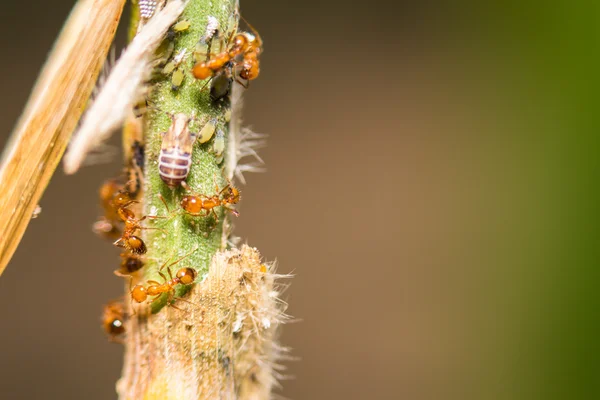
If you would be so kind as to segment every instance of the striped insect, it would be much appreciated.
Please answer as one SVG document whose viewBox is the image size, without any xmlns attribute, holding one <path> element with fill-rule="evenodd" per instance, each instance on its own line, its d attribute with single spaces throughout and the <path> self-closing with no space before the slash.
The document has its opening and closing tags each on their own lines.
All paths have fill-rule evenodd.
<svg viewBox="0 0 600 400">
<path fill-rule="evenodd" d="M 186 179 L 189 173 L 192 162 L 192 148 L 198 134 L 190 132 L 189 125 L 194 118 L 181 113 L 170 114 L 172 121 L 171 125 L 168 131 L 163 133 L 163 138 L 159 158 L 159 173 L 162 180 L 170 187 L 175 188 Z"/>
</svg>

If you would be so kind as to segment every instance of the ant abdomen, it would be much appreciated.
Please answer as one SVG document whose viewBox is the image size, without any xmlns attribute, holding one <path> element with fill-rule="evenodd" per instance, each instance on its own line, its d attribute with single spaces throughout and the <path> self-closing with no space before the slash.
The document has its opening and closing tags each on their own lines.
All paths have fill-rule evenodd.
<svg viewBox="0 0 600 400">
<path fill-rule="evenodd" d="M 191 153 L 183 152 L 176 148 L 169 150 L 161 150 L 159 161 L 159 171 L 161 179 L 170 187 L 176 187 L 180 185 L 180 183 L 186 179 L 189 173 L 192 161 L 191 158 Z"/>
</svg>

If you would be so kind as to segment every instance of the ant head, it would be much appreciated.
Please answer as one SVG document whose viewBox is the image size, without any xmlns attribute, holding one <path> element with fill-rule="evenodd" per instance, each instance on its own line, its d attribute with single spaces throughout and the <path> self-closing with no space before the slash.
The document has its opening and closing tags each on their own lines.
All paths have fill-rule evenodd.
<svg viewBox="0 0 600 400">
<path fill-rule="evenodd" d="M 229 186 L 228 191 L 226 192 L 224 197 L 227 202 L 231 204 L 236 204 L 239 202 L 240 198 L 240 193 L 238 189 L 233 186 Z"/>
<path fill-rule="evenodd" d="M 117 208 L 121 208 L 126 206 L 132 203 L 133 201 L 130 196 L 128 192 L 124 190 L 119 190 L 113 195 L 112 200 L 113 205 Z"/>
<path fill-rule="evenodd" d="M 111 201 L 113 197 L 119 190 L 120 185 L 113 179 L 104 182 L 99 191 L 101 199 L 104 201 Z"/>
</svg>

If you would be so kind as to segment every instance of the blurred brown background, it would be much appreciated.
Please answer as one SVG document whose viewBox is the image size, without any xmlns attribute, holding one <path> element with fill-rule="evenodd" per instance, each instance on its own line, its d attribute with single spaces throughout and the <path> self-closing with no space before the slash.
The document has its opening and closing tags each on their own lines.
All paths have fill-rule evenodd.
<svg viewBox="0 0 600 400">
<path fill-rule="evenodd" d="M 537 379 L 530 344 L 545 352 L 545 333 L 560 323 L 538 323 L 551 305 L 547 305 L 554 270 L 536 268 L 556 256 L 551 250 L 559 241 L 554 228 L 561 177 L 552 173 L 559 167 L 551 161 L 560 146 L 546 134 L 563 122 L 552 114 L 555 99 L 552 90 L 533 91 L 535 69 L 511 46 L 519 42 L 510 29 L 502 30 L 502 42 L 492 42 L 494 19 L 472 18 L 470 4 L 447 6 L 442 2 L 242 1 L 242 14 L 259 30 L 266 44 L 259 78 L 246 93 L 245 120 L 255 131 L 269 134 L 268 147 L 261 151 L 269 172 L 248 175 L 235 232 L 280 265 L 280 271 L 296 274 L 287 293 L 290 314 L 302 321 L 284 327 L 282 340 L 299 360 L 287 363 L 290 379 L 282 382 L 281 396 L 293 399 L 380 399 L 515 398 L 519 394 L 539 395 L 524 382 Z M 114 164 L 89 167 L 69 178 L 58 171 L 41 201 L 43 212 L 32 224 L 0 282 L 0 399 L 115 399 L 114 385 L 121 368 L 122 348 L 105 340 L 99 320 L 103 303 L 122 294 L 122 281 L 113 275 L 119 252 L 93 234 L 89 228 L 100 212 L 96 194 L 100 184 L 119 170 L 118 156 Z M 23 107 L 43 61 L 74 1 L 70 0 L 32 0 L 2 5 L 0 19 L 1 140 L 4 144 Z"/>
</svg>

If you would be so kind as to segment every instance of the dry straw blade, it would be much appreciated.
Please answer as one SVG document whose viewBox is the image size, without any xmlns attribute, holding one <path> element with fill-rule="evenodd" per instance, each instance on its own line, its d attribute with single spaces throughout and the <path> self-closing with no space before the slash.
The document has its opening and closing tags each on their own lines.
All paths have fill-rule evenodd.
<svg viewBox="0 0 600 400">
<path fill-rule="evenodd" d="M 120 19 L 125 0 L 80 0 L 71 13 L 33 90 L 25 110 L 18 123 L 3 155 L 0 170 L 0 184 L 3 189 L 0 199 L 0 275 L 4 270 L 22 237 L 37 204 L 51 177 L 65 149 L 89 98 L 101 68 L 106 58 Z"/>
</svg>

